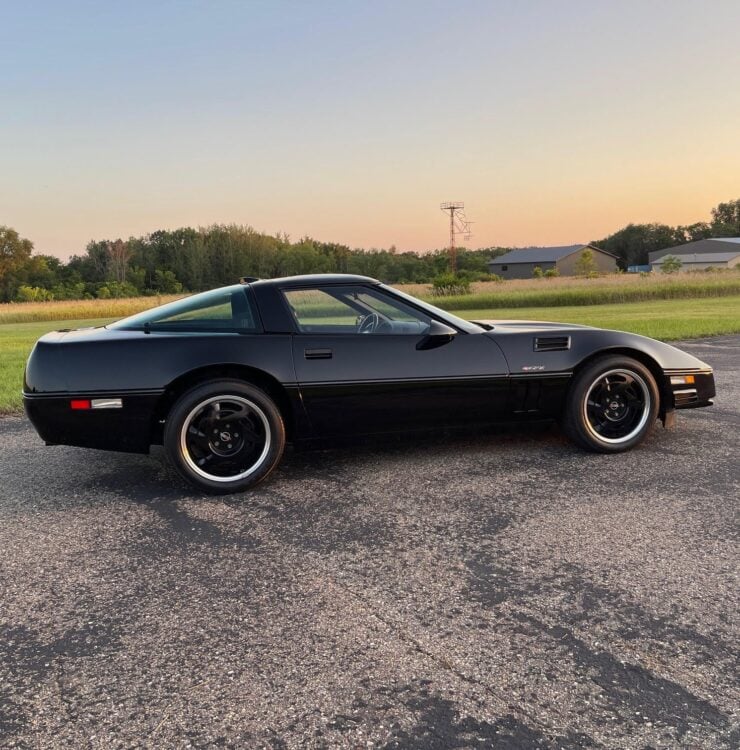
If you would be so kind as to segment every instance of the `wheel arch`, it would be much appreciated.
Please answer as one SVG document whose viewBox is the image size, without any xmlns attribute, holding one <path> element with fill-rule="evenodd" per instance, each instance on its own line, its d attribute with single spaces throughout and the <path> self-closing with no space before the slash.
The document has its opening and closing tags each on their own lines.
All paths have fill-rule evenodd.
<svg viewBox="0 0 740 750">
<path fill-rule="evenodd" d="M 573 370 L 573 377 L 599 358 L 616 355 L 624 355 L 636 360 L 645 366 L 654 377 L 658 390 L 660 399 L 659 408 L 660 419 L 665 419 L 666 407 L 670 402 L 670 393 L 666 384 L 663 369 L 653 357 L 643 351 L 629 347 L 612 347 L 598 350 L 579 362 Z"/>
<path fill-rule="evenodd" d="M 169 383 L 159 400 L 152 417 L 151 432 L 151 444 L 161 444 L 163 440 L 164 425 L 167 415 L 180 396 L 192 388 L 210 381 L 230 379 L 240 380 L 260 388 L 274 400 L 284 420 L 287 439 L 292 439 L 296 428 L 295 410 L 287 390 L 275 377 L 262 370 L 244 365 L 226 363 L 203 366 L 189 371 L 179 376 Z"/>
</svg>

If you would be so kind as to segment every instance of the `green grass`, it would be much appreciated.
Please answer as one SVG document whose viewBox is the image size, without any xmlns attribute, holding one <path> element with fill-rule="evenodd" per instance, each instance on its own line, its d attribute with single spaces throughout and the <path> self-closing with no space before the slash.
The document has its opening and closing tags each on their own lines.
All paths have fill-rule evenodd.
<svg viewBox="0 0 740 750">
<path fill-rule="evenodd" d="M 36 340 L 47 332 L 64 328 L 84 327 L 104 324 L 111 320 L 107 319 L 75 320 L 66 321 L 62 324 L 58 321 L 48 321 L 0 325 L 0 414 L 17 412 L 22 408 L 21 395 L 23 372 L 26 360 Z"/>
<path fill-rule="evenodd" d="M 629 302 L 731 296 L 740 295 L 740 270 L 714 272 L 687 272 L 668 277 L 662 274 L 613 274 L 592 279 L 569 277 L 511 280 L 500 282 L 475 282 L 471 294 L 451 297 L 434 297 L 428 284 L 398 285 L 402 290 L 452 311 L 494 309 L 610 304 Z M 121 318 L 178 298 L 178 295 L 104 300 L 100 299 L 0 304 L 0 324 L 15 323 L 108 318 Z"/>
<path fill-rule="evenodd" d="M 484 308 L 464 310 L 461 315 L 468 319 L 493 320 L 520 319 L 578 323 L 633 332 L 668 341 L 734 333 L 740 333 L 740 295 L 682 300 L 662 300 L 635 303 L 541 307 Z M 46 332 L 63 327 L 80 327 L 105 324 L 110 318 L 60 321 L 45 321 L 25 323 L 0 324 L 0 413 L 13 413 L 20 410 L 23 366 L 34 342 Z"/>
<path fill-rule="evenodd" d="M 470 320 L 498 320 L 515 319 L 549 321 L 581 324 L 632 332 L 666 341 L 678 340 L 735 333 L 740 333 L 740 296 L 733 297 L 680 300 L 659 300 L 647 303 L 629 303 L 606 305 L 541 307 L 498 309 L 474 309 L 454 313 Z"/>
</svg>

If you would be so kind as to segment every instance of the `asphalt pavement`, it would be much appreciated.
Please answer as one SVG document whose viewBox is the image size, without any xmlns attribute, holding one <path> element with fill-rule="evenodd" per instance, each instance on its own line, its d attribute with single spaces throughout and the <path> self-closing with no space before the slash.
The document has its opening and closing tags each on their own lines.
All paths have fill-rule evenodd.
<svg viewBox="0 0 740 750">
<path fill-rule="evenodd" d="M 24 418 L 0 419 L 0 746 L 38 748 L 226 747 L 251 748 L 738 748 L 738 498 L 740 494 L 740 336 L 690 342 L 682 347 L 715 366 L 719 396 L 714 407 L 680 413 L 674 431 L 658 426 L 641 449 L 614 457 L 586 454 L 567 443 L 555 428 L 347 447 L 310 453 L 290 453 L 275 474 L 255 492 L 226 499 L 195 495 L 166 466 L 161 450 L 148 457 L 44 446 Z"/>
</svg>

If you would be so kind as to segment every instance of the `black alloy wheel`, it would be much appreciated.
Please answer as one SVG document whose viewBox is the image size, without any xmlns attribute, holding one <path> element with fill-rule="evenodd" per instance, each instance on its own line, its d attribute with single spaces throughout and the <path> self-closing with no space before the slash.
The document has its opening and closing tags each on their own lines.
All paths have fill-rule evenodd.
<svg viewBox="0 0 740 750">
<path fill-rule="evenodd" d="M 659 411 L 659 393 L 654 377 L 646 366 L 634 359 L 617 355 L 603 357 L 596 360 L 575 376 L 567 397 L 563 419 L 563 429 L 573 441 L 590 450 L 607 453 L 620 452 L 634 447 L 644 440 L 653 427 Z"/>
<path fill-rule="evenodd" d="M 173 407 L 167 419 L 164 439 L 165 449 L 170 460 L 181 475 L 199 488 L 213 494 L 224 494 L 242 491 L 262 481 L 279 463 L 285 444 L 285 429 L 281 414 L 274 402 L 265 392 L 251 385 L 237 381 L 210 381 L 183 394 Z"/>
</svg>

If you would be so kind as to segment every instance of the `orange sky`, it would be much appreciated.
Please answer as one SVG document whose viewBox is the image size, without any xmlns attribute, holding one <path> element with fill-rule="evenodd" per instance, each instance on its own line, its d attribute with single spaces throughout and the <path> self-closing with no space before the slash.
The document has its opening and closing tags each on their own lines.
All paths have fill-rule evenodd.
<svg viewBox="0 0 740 750">
<path fill-rule="evenodd" d="M 421 250 L 444 246 L 447 234 L 439 202 L 462 199 L 475 226 L 470 246 L 563 244 L 598 239 L 630 222 L 690 223 L 706 219 L 716 203 L 740 197 L 739 2 L 647 1 L 606 4 L 576 1 L 563 3 L 463 2 L 452 19 L 434 2 L 354 4 L 156 5 L 146 3 L 17 7 L 5 12 L 10 43 L 0 50 L 0 99 L 3 103 L 0 188 L 0 220 L 34 241 L 37 251 L 65 255 L 83 251 L 87 240 L 141 235 L 160 228 L 230 222 L 357 246 Z"/>
</svg>

